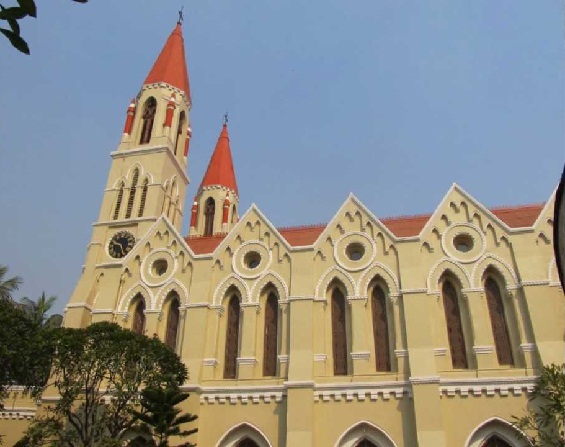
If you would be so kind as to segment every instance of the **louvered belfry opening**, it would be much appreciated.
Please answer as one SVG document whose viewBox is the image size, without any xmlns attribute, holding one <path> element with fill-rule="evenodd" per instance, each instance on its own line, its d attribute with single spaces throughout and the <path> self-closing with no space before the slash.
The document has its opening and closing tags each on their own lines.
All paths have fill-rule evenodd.
<svg viewBox="0 0 565 447">
<path fill-rule="evenodd" d="M 133 318 L 132 328 L 133 332 L 138 334 L 143 335 L 145 330 L 145 324 L 146 320 L 145 313 L 145 302 L 142 296 L 138 294 L 135 299 L 138 302 L 135 304 L 135 308 Z"/>
<path fill-rule="evenodd" d="M 239 342 L 240 309 L 239 299 L 237 295 L 233 295 L 230 299 L 227 312 L 227 322 L 225 348 L 224 371 L 224 379 L 235 379 L 237 370 L 237 361 Z"/>
<path fill-rule="evenodd" d="M 146 201 L 148 189 L 148 181 L 146 178 L 143 183 L 142 191 L 138 214 L 138 217 L 143 217 Z"/>
<path fill-rule="evenodd" d="M 277 351 L 278 341 L 278 302 L 277 297 L 274 293 L 270 293 L 266 301 L 265 310 L 264 337 L 263 376 L 276 376 L 278 349 Z"/>
<path fill-rule="evenodd" d="M 204 233 L 205 236 L 211 236 L 213 233 L 214 220 L 215 212 L 215 200 L 211 197 L 206 200 L 204 215 L 205 218 Z"/>
<path fill-rule="evenodd" d="M 186 118 L 185 112 L 183 110 L 180 114 L 177 129 L 175 143 L 174 154 L 177 155 L 182 139 L 183 129 Z"/>
<path fill-rule="evenodd" d="M 155 115 L 156 115 L 157 103 L 156 99 L 153 97 L 149 97 L 145 103 L 143 112 L 142 117 L 142 127 L 140 139 L 140 144 L 146 144 L 150 141 L 154 123 Z"/>
<path fill-rule="evenodd" d="M 339 287 L 334 287 L 331 297 L 332 336 L 333 363 L 334 367 L 334 375 L 347 375 L 347 350 L 346 327 L 346 319 L 345 298 Z"/>
<path fill-rule="evenodd" d="M 453 368 L 458 369 L 464 369 L 468 368 L 468 364 L 464 334 L 457 292 L 454 286 L 450 280 L 443 280 L 442 293 L 447 329 L 448 339 L 452 361 Z"/>
<path fill-rule="evenodd" d="M 119 188 L 115 207 L 114 211 L 113 220 L 117 220 L 119 216 L 121 206 L 123 198 L 124 188 L 124 184 L 125 183 L 121 182 Z"/>
<path fill-rule="evenodd" d="M 125 218 L 127 219 L 131 217 L 133 207 L 135 200 L 136 191 L 139 175 L 139 170 L 136 168 L 133 173 L 132 181 L 131 183 L 129 195 L 126 212 Z"/>
<path fill-rule="evenodd" d="M 179 320 L 180 314 L 179 309 L 180 305 L 179 301 L 178 296 L 175 291 L 170 294 L 170 302 L 167 320 L 165 343 L 168 346 L 173 350 L 176 350 L 176 345 L 178 333 Z"/>
<path fill-rule="evenodd" d="M 371 299 L 372 316 L 373 324 L 373 334 L 375 350 L 376 371 L 391 371 L 389 333 L 387 313 L 386 295 L 382 287 L 378 285 L 374 287 Z"/>
<path fill-rule="evenodd" d="M 488 277 L 485 282 L 485 290 L 487 302 L 493 335 L 498 361 L 500 365 L 514 365 L 514 363 L 511 346 L 507 323 L 502 298 L 498 284 L 492 277 Z"/>
</svg>

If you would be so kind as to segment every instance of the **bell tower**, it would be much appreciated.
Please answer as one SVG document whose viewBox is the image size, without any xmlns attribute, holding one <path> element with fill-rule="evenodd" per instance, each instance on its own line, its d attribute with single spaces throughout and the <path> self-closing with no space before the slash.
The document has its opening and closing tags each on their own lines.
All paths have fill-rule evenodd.
<svg viewBox="0 0 565 447">
<path fill-rule="evenodd" d="M 112 161 L 98 219 L 93 225 L 92 239 L 88 247 L 83 273 L 67 306 L 64 324 L 68 326 L 83 326 L 91 322 L 90 318 L 105 313 L 94 308 L 104 306 L 111 315 L 111 304 L 97 302 L 97 295 L 115 295 L 122 283 L 118 267 L 136 243 L 160 217 L 165 217 L 179 232 L 181 228 L 186 189 L 190 181 L 186 172 L 191 134 L 190 121 L 191 100 L 181 21 L 180 19 L 168 38 L 145 80 L 136 98 L 132 99 L 128 107 L 122 136 L 117 149 L 111 153 Z M 100 319 L 107 320 L 113 318 L 109 315 Z"/>
</svg>

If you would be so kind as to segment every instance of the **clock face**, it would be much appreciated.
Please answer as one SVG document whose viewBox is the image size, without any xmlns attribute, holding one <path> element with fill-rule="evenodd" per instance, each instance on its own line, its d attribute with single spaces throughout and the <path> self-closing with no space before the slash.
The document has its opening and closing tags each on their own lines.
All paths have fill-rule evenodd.
<svg viewBox="0 0 565 447">
<path fill-rule="evenodd" d="M 128 254 L 134 246 L 135 242 L 135 238 L 130 232 L 126 231 L 120 231 L 113 236 L 109 242 L 108 249 L 110 256 L 117 258 L 122 258 Z"/>
</svg>

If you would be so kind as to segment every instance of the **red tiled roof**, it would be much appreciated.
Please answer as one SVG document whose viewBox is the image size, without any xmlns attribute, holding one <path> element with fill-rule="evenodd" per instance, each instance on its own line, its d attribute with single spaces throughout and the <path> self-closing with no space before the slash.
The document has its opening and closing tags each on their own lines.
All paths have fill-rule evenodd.
<svg viewBox="0 0 565 447">
<path fill-rule="evenodd" d="M 235 175 L 230 147 L 228 133 L 226 124 L 224 124 L 215 149 L 210 160 L 208 167 L 203 179 L 200 187 L 216 185 L 224 186 L 232 190 L 237 194 L 238 190 Z"/>
<path fill-rule="evenodd" d="M 145 80 L 144 84 L 149 84 L 163 82 L 178 88 L 185 93 L 190 103 L 190 92 L 187 68 L 184 49 L 184 44 L 181 25 L 177 23 L 175 28 L 167 40 L 162 50 Z"/>
<path fill-rule="evenodd" d="M 511 228 L 531 227 L 539 216 L 545 204 L 540 204 L 525 205 L 509 207 L 499 207 L 490 209 L 490 211 Z"/>
<path fill-rule="evenodd" d="M 509 207 L 497 207 L 489 210 L 511 228 L 532 227 L 543 208 L 545 204 L 534 204 Z M 424 215 L 404 216 L 380 219 L 382 223 L 397 237 L 404 237 L 417 236 L 426 224 L 432 215 Z M 277 228 L 280 233 L 291 246 L 305 246 L 312 245 L 326 228 L 327 224 L 318 224 L 303 226 Z M 210 253 L 214 251 L 226 235 L 217 235 L 210 237 L 204 237 L 186 238 L 187 243 L 196 254 Z"/>
<path fill-rule="evenodd" d="M 209 236 L 195 237 L 186 237 L 185 240 L 188 245 L 191 249 L 196 255 L 204 254 L 208 254 L 214 252 L 215 250 L 225 237 L 225 233 L 220 235 Z"/>
</svg>

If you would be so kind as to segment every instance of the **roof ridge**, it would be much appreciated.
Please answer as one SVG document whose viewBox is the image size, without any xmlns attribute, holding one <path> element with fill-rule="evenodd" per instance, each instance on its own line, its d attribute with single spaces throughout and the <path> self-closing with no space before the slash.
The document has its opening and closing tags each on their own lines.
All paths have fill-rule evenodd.
<svg viewBox="0 0 565 447">
<path fill-rule="evenodd" d="M 516 205 L 501 205 L 492 207 L 488 207 L 486 208 L 490 211 L 501 210 L 512 209 L 516 209 L 530 207 L 536 207 L 540 206 L 543 207 L 548 202 L 537 202 L 539 203 L 535 203 Z"/>
<path fill-rule="evenodd" d="M 308 224 L 292 226 L 288 226 L 278 227 L 276 228 L 279 232 L 282 231 L 296 230 L 307 229 L 320 228 L 324 227 L 324 228 L 329 224 L 327 223 L 317 223 L 315 224 Z"/>
</svg>

